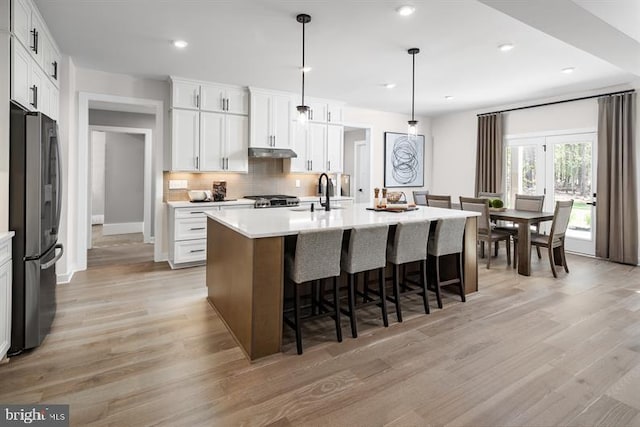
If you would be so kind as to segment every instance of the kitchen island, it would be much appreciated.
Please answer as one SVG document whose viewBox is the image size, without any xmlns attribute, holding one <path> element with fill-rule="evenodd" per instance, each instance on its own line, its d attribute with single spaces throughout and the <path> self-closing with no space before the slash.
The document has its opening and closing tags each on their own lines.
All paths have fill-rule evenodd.
<svg viewBox="0 0 640 427">
<path fill-rule="evenodd" d="M 312 213 L 308 207 L 216 211 L 207 213 L 207 246 L 206 279 L 208 290 L 208 299 L 249 359 L 253 360 L 276 353 L 281 352 L 284 284 L 284 259 L 285 237 L 295 235 L 300 231 L 330 228 L 350 229 L 360 225 L 381 224 L 394 225 L 401 221 L 432 220 L 467 217 L 464 246 L 471 250 L 465 250 L 463 260 L 466 293 L 477 292 L 476 217 L 478 213 L 420 206 L 417 210 L 406 212 L 378 212 L 367 210 L 368 205 L 353 204 L 333 207 L 331 211 L 317 210 Z"/>
</svg>

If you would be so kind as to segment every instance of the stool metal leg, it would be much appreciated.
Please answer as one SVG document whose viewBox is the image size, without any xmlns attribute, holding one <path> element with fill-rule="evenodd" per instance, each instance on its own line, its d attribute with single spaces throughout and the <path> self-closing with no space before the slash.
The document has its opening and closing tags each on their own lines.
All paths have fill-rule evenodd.
<svg viewBox="0 0 640 427">
<path fill-rule="evenodd" d="M 348 301 L 350 321 L 351 325 L 352 337 L 357 339 L 357 328 L 355 312 L 355 274 L 349 274 L 348 281 Z"/>
<path fill-rule="evenodd" d="M 438 308 L 442 309 L 443 305 L 441 297 L 440 284 L 441 280 L 440 271 L 440 257 L 438 256 L 435 260 L 435 287 L 436 295 L 438 306 Z M 489 256 L 490 260 L 491 256 Z"/>
<path fill-rule="evenodd" d="M 367 270 L 364 274 L 363 296 L 363 303 L 365 303 L 368 301 L 368 297 L 369 285 L 368 287 L 369 279 L 369 273 Z"/>
<path fill-rule="evenodd" d="M 422 294 L 423 298 L 423 302 L 426 314 L 430 314 L 430 311 L 428 299 L 426 270 L 427 270 L 427 260 L 422 260 L 420 264 L 420 268 L 421 284 L 423 290 Z"/>
<path fill-rule="evenodd" d="M 388 320 L 388 316 L 386 304 L 386 295 L 385 276 L 384 267 L 378 270 L 379 291 L 381 303 L 381 307 L 383 319 L 383 323 L 386 328 L 389 324 Z"/>
<path fill-rule="evenodd" d="M 302 345 L 301 330 L 301 317 L 300 298 L 299 285 L 294 282 L 294 300 L 295 308 L 294 306 L 295 314 L 295 328 L 296 338 L 297 352 L 299 355 L 303 353 Z"/>
<path fill-rule="evenodd" d="M 395 264 L 393 266 L 393 293 L 395 302 L 396 312 L 398 322 L 402 322 L 402 316 L 400 304 L 400 300 L 399 277 L 399 266 Z"/>
<path fill-rule="evenodd" d="M 336 333 L 338 342 L 342 342 L 342 335 L 341 324 L 340 315 L 341 317 L 340 308 L 339 288 L 338 283 L 338 278 L 337 276 L 333 278 L 333 287 L 334 309 L 334 316 L 336 328 Z"/>
</svg>

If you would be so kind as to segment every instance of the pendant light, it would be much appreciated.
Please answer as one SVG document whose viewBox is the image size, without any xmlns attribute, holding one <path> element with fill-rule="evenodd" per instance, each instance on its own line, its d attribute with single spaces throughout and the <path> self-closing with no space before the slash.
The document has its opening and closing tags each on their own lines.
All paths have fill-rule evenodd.
<svg viewBox="0 0 640 427">
<path fill-rule="evenodd" d="M 305 125 L 307 121 L 310 108 L 304 103 L 305 78 L 305 74 L 307 70 L 305 66 L 305 25 L 311 21 L 311 16 L 307 14 L 298 14 L 296 18 L 297 22 L 301 23 L 303 28 L 302 33 L 302 65 L 301 69 L 302 75 L 302 80 L 301 105 L 297 105 L 298 117 L 298 124 Z"/>
<path fill-rule="evenodd" d="M 411 48 L 407 51 L 412 57 L 412 95 L 411 116 L 411 120 L 408 121 L 408 137 L 410 140 L 415 138 L 417 134 L 417 125 L 418 121 L 416 121 L 414 116 L 415 108 L 415 55 L 420 52 L 418 48 Z"/>
</svg>

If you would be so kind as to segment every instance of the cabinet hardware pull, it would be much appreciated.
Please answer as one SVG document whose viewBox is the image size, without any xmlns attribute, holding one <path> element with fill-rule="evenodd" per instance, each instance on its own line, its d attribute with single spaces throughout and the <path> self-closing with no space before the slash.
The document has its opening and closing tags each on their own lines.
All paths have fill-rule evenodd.
<svg viewBox="0 0 640 427">
<path fill-rule="evenodd" d="M 331 163 L 330 161 L 326 162 L 328 163 L 328 167 L 327 170 L 330 171 L 331 169 Z"/>
<path fill-rule="evenodd" d="M 56 80 L 58 79 L 58 63 L 59 62 L 55 61 L 52 63 L 53 69 L 53 73 L 52 77 Z"/>
<path fill-rule="evenodd" d="M 225 100 L 226 104 L 226 111 L 229 111 L 229 100 L 228 98 Z"/>
<path fill-rule="evenodd" d="M 191 253 L 205 252 L 205 249 L 199 249 L 195 250 L 190 250 L 190 254 Z"/>
<path fill-rule="evenodd" d="M 199 156 L 196 156 L 195 160 L 196 162 L 196 169 L 199 169 Z"/>
<path fill-rule="evenodd" d="M 31 89 L 33 93 L 33 102 L 31 102 L 31 104 L 33 107 L 37 109 L 38 107 L 38 87 L 35 85 L 34 84 L 31 88 Z"/>
<path fill-rule="evenodd" d="M 195 228 L 191 228 L 189 229 L 193 231 L 200 230 L 204 230 L 207 228 L 205 227 L 193 227 Z"/>
<path fill-rule="evenodd" d="M 206 212 L 202 211 L 194 211 L 190 212 L 190 214 L 203 214 Z"/>
<path fill-rule="evenodd" d="M 198 94 L 197 93 L 195 97 L 196 101 L 196 108 L 200 108 L 200 95 Z"/>
<path fill-rule="evenodd" d="M 331 112 L 326 113 L 328 114 L 328 120 L 326 121 L 331 122 Z"/>
<path fill-rule="evenodd" d="M 229 159 L 227 158 L 225 158 L 225 170 L 228 170 L 229 166 L 228 168 L 228 163 Z"/>
<path fill-rule="evenodd" d="M 38 37 L 38 32 L 36 28 L 33 28 L 31 31 L 32 37 L 32 41 L 33 45 L 31 46 L 31 50 L 35 52 L 34 53 L 38 54 L 38 46 L 39 42 Z"/>
</svg>

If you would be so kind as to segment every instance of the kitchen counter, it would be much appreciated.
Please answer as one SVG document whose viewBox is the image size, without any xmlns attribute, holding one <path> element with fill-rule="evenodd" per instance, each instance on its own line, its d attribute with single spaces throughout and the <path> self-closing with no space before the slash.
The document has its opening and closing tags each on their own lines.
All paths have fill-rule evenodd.
<svg viewBox="0 0 640 427">
<path fill-rule="evenodd" d="M 478 214 L 474 212 L 433 208 L 420 206 L 418 210 L 400 213 L 368 211 L 368 204 L 355 204 L 347 203 L 342 208 L 329 211 L 319 210 L 312 212 L 303 207 L 289 208 L 226 210 L 207 212 L 207 246 L 206 277 L 209 301 L 249 359 L 255 360 L 281 351 L 282 331 L 282 315 L 284 288 L 284 260 L 285 236 L 296 235 L 299 231 L 330 228 L 350 229 L 356 226 L 371 224 L 388 224 L 392 226 L 402 221 L 433 220 L 460 217 L 467 218 L 464 244 L 467 249 L 463 255 L 463 264 L 466 294 L 477 291 L 477 260 L 476 249 L 477 235 L 476 226 Z"/>
<path fill-rule="evenodd" d="M 14 237 L 15 233 L 13 231 L 9 231 L 7 232 L 0 232 L 0 244 L 4 243 L 5 241 L 9 240 Z"/>
<path fill-rule="evenodd" d="M 243 205 L 252 205 L 256 202 L 249 199 L 239 198 L 241 199 L 227 201 L 217 202 L 200 202 L 178 201 L 169 201 L 165 203 L 172 208 L 182 208 L 187 207 L 189 208 L 222 206 Z"/>
</svg>

